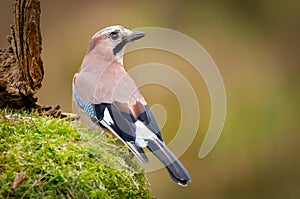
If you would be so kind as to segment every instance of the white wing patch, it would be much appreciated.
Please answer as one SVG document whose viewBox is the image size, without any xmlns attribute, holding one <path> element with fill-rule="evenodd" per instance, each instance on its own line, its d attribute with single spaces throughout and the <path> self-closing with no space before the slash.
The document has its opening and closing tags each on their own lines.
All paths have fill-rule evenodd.
<svg viewBox="0 0 300 199">
<path fill-rule="evenodd" d="M 110 125 L 113 124 L 114 124 L 114 122 L 108 110 L 108 108 L 105 108 L 104 112 L 104 116 L 103 119 L 106 123 Z"/>
<path fill-rule="evenodd" d="M 138 147 L 142 148 L 147 146 L 148 142 L 144 139 L 150 139 L 157 138 L 157 136 L 144 125 L 141 121 L 138 121 L 134 124 L 136 124 L 136 136 L 135 143 Z"/>
</svg>

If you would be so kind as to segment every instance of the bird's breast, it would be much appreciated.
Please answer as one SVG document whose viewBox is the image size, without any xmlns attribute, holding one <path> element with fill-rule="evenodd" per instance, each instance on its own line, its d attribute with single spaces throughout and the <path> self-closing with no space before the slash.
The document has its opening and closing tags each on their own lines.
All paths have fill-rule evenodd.
<svg viewBox="0 0 300 199">
<path fill-rule="evenodd" d="M 122 103 L 126 103 L 130 106 L 136 104 L 137 101 L 143 104 L 147 104 L 146 103 L 143 97 L 140 93 L 135 83 L 122 66 L 116 62 L 114 63 L 105 68 L 98 67 L 98 70 L 94 70 L 91 72 L 87 71 L 83 71 L 78 74 L 76 78 L 76 88 L 79 96 L 81 96 L 85 99 L 93 103 L 111 103 L 117 101 Z"/>
</svg>

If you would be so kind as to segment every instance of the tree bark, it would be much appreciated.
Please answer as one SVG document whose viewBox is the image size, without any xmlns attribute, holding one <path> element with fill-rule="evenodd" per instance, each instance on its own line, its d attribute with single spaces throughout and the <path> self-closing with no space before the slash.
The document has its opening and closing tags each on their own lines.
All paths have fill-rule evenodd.
<svg viewBox="0 0 300 199">
<path fill-rule="evenodd" d="M 41 12 L 40 5 L 40 0 L 13 0 L 13 24 L 11 27 L 11 35 L 7 37 L 10 43 L 10 47 L 5 49 L 0 49 L 0 108 L 7 107 L 18 109 L 23 108 L 30 109 L 39 106 L 36 104 L 37 98 L 34 96 L 39 88 L 41 88 L 41 84 L 44 74 L 43 63 L 41 57 L 42 45 L 42 41 L 40 27 L 40 16 Z"/>
</svg>

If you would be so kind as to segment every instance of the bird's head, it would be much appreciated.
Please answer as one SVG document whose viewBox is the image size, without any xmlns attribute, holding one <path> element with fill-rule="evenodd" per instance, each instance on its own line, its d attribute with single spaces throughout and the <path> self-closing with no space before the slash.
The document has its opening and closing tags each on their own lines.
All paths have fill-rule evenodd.
<svg viewBox="0 0 300 199">
<path fill-rule="evenodd" d="M 126 44 L 130 42 L 141 38 L 145 36 L 145 32 L 133 31 L 129 30 L 119 25 L 115 25 L 117 26 L 110 26 L 103 29 L 97 32 L 92 38 L 89 44 L 88 50 L 87 51 L 87 55 L 91 53 L 95 55 L 96 56 L 101 56 L 101 58 L 111 61 L 115 60 L 119 62 L 121 64 L 123 64 L 123 56 Z"/>
</svg>

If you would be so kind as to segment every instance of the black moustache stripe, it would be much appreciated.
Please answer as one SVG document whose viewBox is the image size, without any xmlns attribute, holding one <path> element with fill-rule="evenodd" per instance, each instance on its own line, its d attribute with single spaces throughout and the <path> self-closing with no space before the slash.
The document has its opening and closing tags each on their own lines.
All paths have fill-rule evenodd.
<svg viewBox="0 0 300 199">
<path fill-rule="evenodd" d="M 126 44 L 126 42 L 125 41 L 121 41 L 120 43 L 115 46 L 115 48 L 113 48 L 113 52 L 114 54 L 115 55 L 123 49 Z"/>
</svg>

